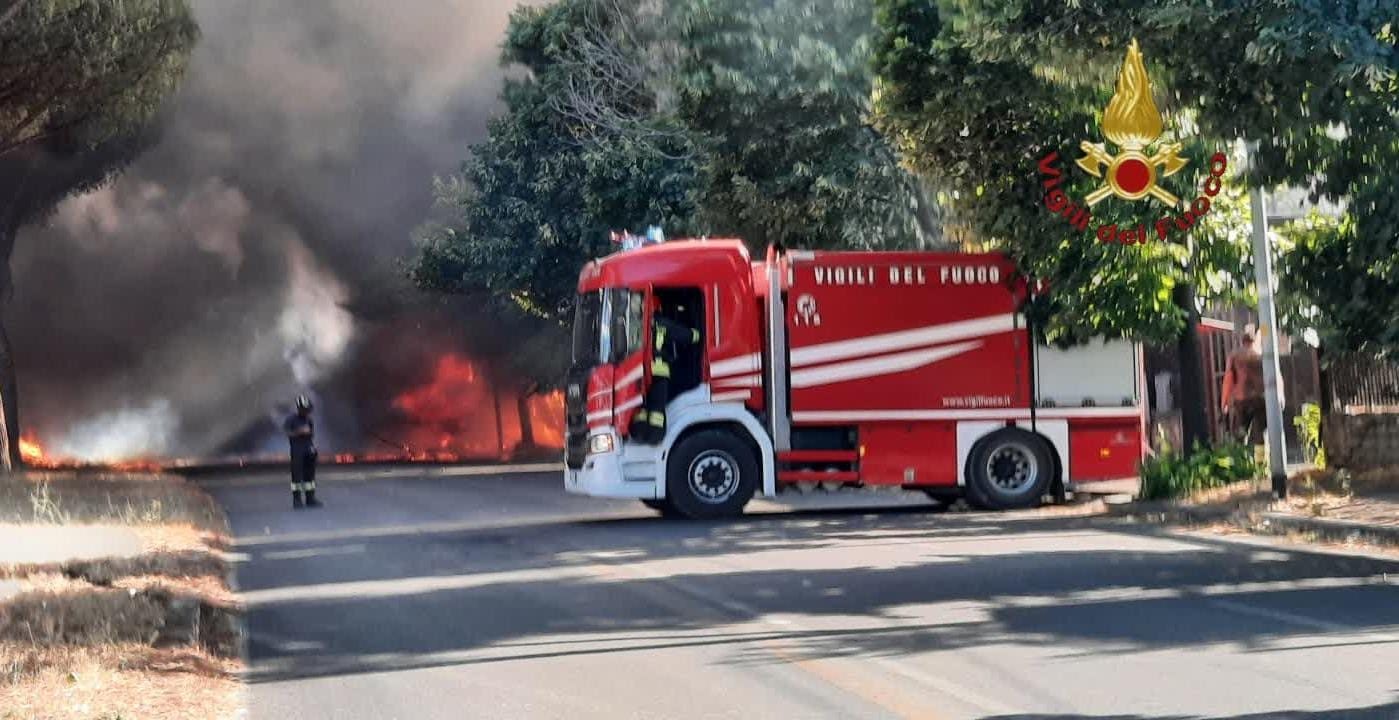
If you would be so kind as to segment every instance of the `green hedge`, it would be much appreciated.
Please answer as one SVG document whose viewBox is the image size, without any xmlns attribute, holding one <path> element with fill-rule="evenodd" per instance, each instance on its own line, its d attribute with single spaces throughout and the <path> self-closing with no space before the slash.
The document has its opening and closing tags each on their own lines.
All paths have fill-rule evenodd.
<svg viewBox="0 0 1399 720">
<path fill-rule="evenodd" d="M 1260 469 L 1255 461 L 1253 447 L 1230 442 L 1213 448 L 1200 448 L 1188 456 L 1168 448 L 1154 457 L 1144 460 L 1141 465 L 1141 499 L 1150 500 L 1185 497 L 1196 491 L 1225 486 L 1258 477 Z"/>
</svg>

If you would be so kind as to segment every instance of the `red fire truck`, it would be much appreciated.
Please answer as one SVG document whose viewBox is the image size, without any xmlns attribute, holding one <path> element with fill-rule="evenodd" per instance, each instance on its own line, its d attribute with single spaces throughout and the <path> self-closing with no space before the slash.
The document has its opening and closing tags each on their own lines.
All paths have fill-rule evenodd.
<svg viewBox="0 0 1399 720">
<path fill-rule="evenodd" d="M 1126 342 L 1105 342 L 1064 350 L 1036 344 L 1021 312 L 1028 289 L 1003 255 L 918 252 L 825 252 L 769 250 L 765 259 L 755 263 L 739 240 L 688 240 L 640 247 L 588 263 L 580 274 L 571 367 L 566 386 L 565 489 L 592 496 L 635 498 L 660 511 L 701 518 L 737 515 L 756 492 L 768 497 L 787 489 L 890 486 L 921 490 L 938 499 L 964 496 L 973 506 L 992 509 L 1025 508 L 1086 483 L 1135 477 L 1145 437 L 1138 347 Z M 653 298 L 658 312 L 700 332 L 702 349 L 683 357 L 672 370 L 665 437 L 657 444 L 639 444 L 627 431 L 650 385 Z"/>
</svg>

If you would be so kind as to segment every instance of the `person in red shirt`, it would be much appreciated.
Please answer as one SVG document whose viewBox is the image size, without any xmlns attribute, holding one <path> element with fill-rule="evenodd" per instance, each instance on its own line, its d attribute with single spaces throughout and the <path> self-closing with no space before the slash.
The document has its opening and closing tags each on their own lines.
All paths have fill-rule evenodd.
<svg viewBox="0 0 1399 720">
<path fill-rule="evenodd" d="M 1267 425 L 1264 374 L 1257 333 L 1251 327 L 1242 334 L 1243 345 L 1228 356 L 1221 393 L 1221 404 L 1228 420 L 1229 433 L 1236 438 L 1251 445 L 1260 446 L 1265 442 Z M 1282 392 L 1281 377 L 1278 388 L 1280 400 Z"/>
<path fill-rule="evenodd" d="M 1252 331 L 1244 331 L 1243 346 L 1231 353 L 1227 359 L 1221 394 L 1222 409 L 1228 419 L 1228 426 L 1231 434 L 1254 445 L 1262 443 L 1266 426 L 1266 413 L 1262 359 L 1258 350 L 1255 336 Z"/>
</svg>

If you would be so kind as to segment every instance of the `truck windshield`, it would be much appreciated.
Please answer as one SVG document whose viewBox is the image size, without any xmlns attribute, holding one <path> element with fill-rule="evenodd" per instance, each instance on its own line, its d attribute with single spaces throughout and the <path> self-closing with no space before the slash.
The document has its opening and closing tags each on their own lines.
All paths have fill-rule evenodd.
<svg viewBox="0 0 1399 720">
<path fill-rule="evenodd" d="M 584 366 L 592 367 L 604 363 L 617 363 L 643 349 L 644 294 L 638 291 L 623 289 L 609 289 L 578 296 L 573 331 L 573 363 L 575 367 Z"/>
<path fill-rule="evenodd" d="M 598 365 L 602 357 L 601 345 L 602 297 L 602 292 L 592 292 L 579 296 L 576 306 L 573 333 L 573 345 L 572 358 L 574 367 L 592 367 Z"/>
<path fill-rule="evenodd" d="M 643 328 L 644 318 L 643 314 L 645 295 L 638 291 L 623 289 L 612 289 L 608 298 L 607 311 L 610 316 L 610 360 L 615 363 L 620 362 L 643 349 L 644 332 Z"/>
</svg>

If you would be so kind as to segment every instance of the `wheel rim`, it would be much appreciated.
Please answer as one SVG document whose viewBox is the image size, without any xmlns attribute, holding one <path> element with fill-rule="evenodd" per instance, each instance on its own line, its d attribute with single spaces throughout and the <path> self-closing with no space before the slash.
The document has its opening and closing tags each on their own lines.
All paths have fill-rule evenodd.
<svg viewBox="0 0 1399 720">
<path fill-rule="evenodd" d="M 690 489 L 696 498 L 708 504 L 720 504 L 730 499 L 736 493 L 739 483 L 739 467 L 735 458 L 727 452 L 720 450 L 708 450 L 698 455 L 691 463 L 687 475 Z"/>
<path fill-rule="evenodd" d="M 1018 443 L 1007 443 L 996 446 L 989 455 L 986 464 L 986 476 L 997 491 L 1007 494 L 1022 494 L 1034 486 L 1039 474 L 1038 462 L 1033 452 L 1025 445 Z"/>
</svg>

